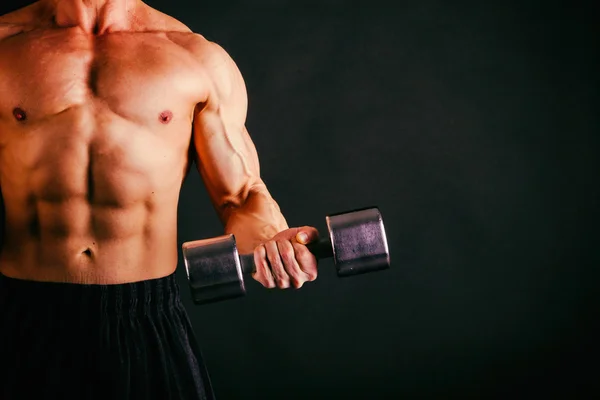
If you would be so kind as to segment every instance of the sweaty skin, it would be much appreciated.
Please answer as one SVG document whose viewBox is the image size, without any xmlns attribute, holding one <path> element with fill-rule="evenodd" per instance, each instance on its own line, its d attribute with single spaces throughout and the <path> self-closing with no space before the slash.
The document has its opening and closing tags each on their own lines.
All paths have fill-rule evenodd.
<svg viewBox="0 0 600 400">
<path fill-rule="evenodd" d="M 181 23 L 137 0 L 44 0 L 0 18 L 0 189 L 3 200 L 0 240 L 0 272 L 6 276 L 41 281 L 115 284 L 162 277 L 174 272 L 177 262 L 177 209 L 180 187 L 194 160 L 226 232 L 235 234 L 240 253 L 254 252 L 257 265 L 256 279 L 267 287 L 297 287 L 316 278 L 316 261 L 304 246 L 299 233 L 307 233 L 306 243 L 318 237 L 314 227 L 290 228 L 261 178 L 257 153 L 245 127 L 247 99 L 243 78 L 234 62 L 222 48 L 190 30 Z"/>
</svg>

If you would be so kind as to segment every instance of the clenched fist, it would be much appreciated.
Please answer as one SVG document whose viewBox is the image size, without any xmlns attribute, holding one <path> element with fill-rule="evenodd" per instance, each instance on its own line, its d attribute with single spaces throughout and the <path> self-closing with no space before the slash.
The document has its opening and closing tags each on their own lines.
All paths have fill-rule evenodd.
<svg viewBox="0 0 600 400">
<path fill-rule="evenodd" d="M 269 240 L 256 247 L 254 251 L 254 258 L 256 269 L 252 276 L 257 281 L 267 288 L 277 288 L 285 289 L 291 286 L 298 289 L 307 281 L 314 281 L 317 277 L 317 259 L 308 249 L 306 245 L 318 240 L 318 232 L 316 228 L 306 226 L 287 229 L 277 234 Z"/>
</svg>

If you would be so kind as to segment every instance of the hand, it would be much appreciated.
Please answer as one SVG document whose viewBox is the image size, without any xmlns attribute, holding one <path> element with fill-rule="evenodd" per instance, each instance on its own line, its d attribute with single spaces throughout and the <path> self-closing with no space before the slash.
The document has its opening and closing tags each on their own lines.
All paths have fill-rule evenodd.
<svg viewBox="0 0 600 400">
<path fill-rule="evenodd" d="M 318 231 L 312 227 L 305 226 L 298 228 L 290 228 L 279 233 L 270 240 L 256 247 L 254 251 L 254 258 L 256 269 L 253 278 L 267 288 L 277 288 L 285 289 L 291 286 L 298 289 L 307 281 L 314 281 L 317 277 L 317 260 L 305 245 L 318 239 Z"/>
</svg>

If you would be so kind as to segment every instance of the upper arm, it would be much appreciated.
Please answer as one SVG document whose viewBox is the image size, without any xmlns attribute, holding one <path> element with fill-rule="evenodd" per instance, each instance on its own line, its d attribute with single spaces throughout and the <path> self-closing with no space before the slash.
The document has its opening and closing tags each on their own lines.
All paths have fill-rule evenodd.
<svg viewBox="0 0 600 400">
<path fill-rule="evenodd" d="M 193 142 L 196 155 L 196 163 L 212 201 L 217 209 L 238 205 L 246 198 L 253 187 L 261 183 L 258 159 L 255 147 L 245 127 L 247 107 L 247 95 L 244 81 L 238 68 L 230 56 L 217 44 L 206 42 L 199 53 L 199 57 L 209 88 L 206 101 L 196 107 L 193 125 Z"/>
</svg>

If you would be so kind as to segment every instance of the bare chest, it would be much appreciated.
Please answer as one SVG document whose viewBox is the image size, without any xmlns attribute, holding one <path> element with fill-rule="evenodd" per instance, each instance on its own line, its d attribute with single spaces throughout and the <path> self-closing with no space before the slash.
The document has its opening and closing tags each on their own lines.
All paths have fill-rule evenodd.
<svg viewBox="0 0 600 400">
<path fill-rule="evenodd" d="M 23 110 L 29 120 L 38 120 L 62 113 L 68 109 L 97 102 L 113 113 L 139 125 L 154 124 L 162 118 L 170 119 L 175 112 L 180 117 L 189 117 L 195 104 L 201 102 L 207 89 L 198 65 L 187 50 L 173 41 L 165 33 L 118 33 L 99 36 L 88 35 L 77 29 L 58 29 L 25 33 L 0 41 L 0 117 L 21 117 L 15 111 Z"/>
</svg>

